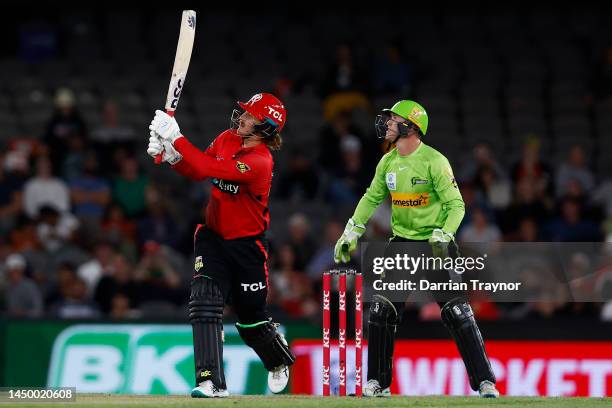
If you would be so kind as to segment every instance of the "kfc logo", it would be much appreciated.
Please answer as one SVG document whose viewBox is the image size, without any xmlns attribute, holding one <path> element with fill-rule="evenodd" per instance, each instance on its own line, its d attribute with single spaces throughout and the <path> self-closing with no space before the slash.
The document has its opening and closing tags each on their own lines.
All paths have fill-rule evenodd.
<svg viewBox="0 0 612 408">
<path fill-rule="evenodd" d="M 325 385 L 329 385 L 330 383 L 330 368 L 329 366 L 325 366 L 323 372 L 323 384 Z"/>
<path fill-rule="evenodd" d="M 340 292 L 339 295 L 339 310 L 341 311 L 345 311 L 346 309 L 346 293 L 344 292 Z"/>
<path fill-rule="evenodd" d="M 323 347 L 326 348 L 330 348 L 330 330 L 328 329 L 324 329 L 323 332 Z"/>
<path fill-rule="evenodd" d="M 330 291 L 324 291 L 323 294 L 323 309 L 326 310 L 330 310 Z"/>
</svg>

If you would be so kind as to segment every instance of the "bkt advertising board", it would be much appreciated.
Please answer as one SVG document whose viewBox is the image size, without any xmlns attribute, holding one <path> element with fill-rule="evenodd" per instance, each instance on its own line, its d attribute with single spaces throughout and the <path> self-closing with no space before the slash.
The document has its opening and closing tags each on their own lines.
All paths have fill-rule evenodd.
<svg viewBox="0 0 612 408">
<path fill-rule="evenodd" d="M 75 325 L 66 329 L 56 338 L 53 348 L 47 386 L 51 387 L 76 386 L 77 392 L 144 394 L 189 394 L 194 382 L 194 363 L 191 325 Z M 233 326 L 225 326 L 224 366 L 230 394 L 267 394 L 267 373 L 257 355 L 244 344 Z"/>
<path fill-rule="evenodd" d="M 500 392 L 505 395 L 516 396 L 586 396 L 597 397 L 612 396 L 612 342 L 546 341 L 490 341 L 485 342 Z M 391 391 L 397 395 L 471 395 L 475 394 L 470 388 L 464 365 L 452 341 L 442 340 L 396 340 L 393 366 L 394 376 Z M 309 340 L 296 340 L 291 344 L 297 358 L 292 373 L 292 393 L 307 394 L 322 394 L 322 352 L 320 342 Z M 350 344 L 347 349 L 347 392 L 354 392 L 354 347 Z M 337 344 L 332 344 L 331 379 L 331 389 L 337 393 L 338 383 L 338 351 Z M 363 379 L 367 379 L 367 351 L 364 351 L 364 370 Z"/>
</svg>

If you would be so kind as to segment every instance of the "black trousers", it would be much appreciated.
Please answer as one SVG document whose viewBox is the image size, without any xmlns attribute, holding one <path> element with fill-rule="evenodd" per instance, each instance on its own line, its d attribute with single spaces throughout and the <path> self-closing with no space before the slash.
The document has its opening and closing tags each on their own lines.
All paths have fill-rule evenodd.
<svg viewBox="0 0 612 408">
<path fill-rule="evenodd" d="M 442 269 L 440 270 L 428 270 L 425 275 L 421 274 L 411 275 L 408 279 L 414 280 L 418 285 L 418 280 L 424 278 L 431 282 L 448 282 L 449 280 L 460 281 L 460 276 L 449 270 Z M 396 243 L 412 243 L 411 247 L 412 251 L 408 255 L 417 257 L 422 254 L 427 257 L 433 256 L 431 244 L 427 241 L 422 241 L 412 240 L 395 236 L 389 242 Z M 467 300 L 467 294 L 463 291 L 457 291 L 449 290 L 447 291 L 430 291 L 431 295 L 441 308 L 448 300 L 460 298 Z M 458 256 L 458 246 L 454 243 L 449 243 L 449 256 L 454 257 Z M 398 311 L 399 317 L 403 313 L 405 306 L 404 302 L 394 302 L 394 305 Z M 394 256 L 395 252 L 389 246 L 384 256 Z M 401 255 L 407 252 L 403 251 L 402 250 Z"/>
<path fill-rule="evenodd" d="M 266 300 L 268 292 L 268 242 L 264 235 L 227 240 L 203 226 L 198 226 L 194 235 L 194 278 L 202 277 L 214 280 L 220 287 L 226 303 L 232 305 L 240 323 L 249 324 L 267 320 L 269 316 L 266 309 Z"/>
</svg>

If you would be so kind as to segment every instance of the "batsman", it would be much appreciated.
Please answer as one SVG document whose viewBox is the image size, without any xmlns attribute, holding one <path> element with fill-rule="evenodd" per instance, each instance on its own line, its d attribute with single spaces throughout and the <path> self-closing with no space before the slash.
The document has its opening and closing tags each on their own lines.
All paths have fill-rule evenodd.
<svg viewBox="0 0 612 408">
<path fill-rule="evenodd" d="M 449 256 L 449 248 L 456 247 L 454 236 L 465 214 L 465 206 L 448 161 L 445 156 L 422 141 L 427 131 L 429 119 L 425 109 L 416 102 L 403 99 L 377 116 L 375 125 L 378 137 L 395 146 L 383 156 L 377 166 L 374 178 L 359 202 L 342 235 L 335 246 L 334 259 L 336 263 L 349 261 L 351 252 L 355 250 L 359 238 L 364 234 L 368 220 L 379 205 L 390 193 L 392 202 L 391 223 L 393 235 L 389 242 L 415 242 L 425 246 L 432 256 Z M 454 340 L 465 364 L 471 388 L 484 398 L 497 398 L 499 394 L 495 386 L 496 381 L 484 346 L 484 342 L 465 294 L 460 292 L 446 297 L 443 302 L 436 298 L 441 308 L 442 321 Z M 388 397 L 391 389 L 395 335 L 405 304 L 392 302 L 383 296 L 376 294 L 371 298 L 368 326 L 368 380 L 363 392 L 364 397 Z"/>
<path fill-rule="evenodd" d="M 189 302 L 189 318 L 192 324 L 195 362 L 195 385 L 190 396 L 197 398 L 228 397 L 223 364 L 223 311 L 226 303 L 232 303 L 238 319 L 237 331 L 247 345 L 255 351 L 268 371 L 268 386 L 271 392 L 280 393 L 289 381 L 289 367 L 296 361 L 286 341 L 267 312 L 266 301 L 268 290 L 268 246 L 265 234 L 270 221 L 268 203 L 274 165 L 271 150 L 279 150 L 281 143 L 281 132 L 286 122 L 285 106 L 273 94 L 257 93 L 247 103 L 237 102 L 240 108 L 233 111 L 230 129 L 223 132 L 203 151 L 191 144 L 181 132 L 175 118 L 158 109 L 149 127 L 151 135 L 147 152 L 154 158 L 159 156 L 177 172 L 192 180 L 209 179 L 212 185 L 210 199 L 205 211 L 205 224 L 198 225 L 194 234 L 194 263 Z"/>
</svg>

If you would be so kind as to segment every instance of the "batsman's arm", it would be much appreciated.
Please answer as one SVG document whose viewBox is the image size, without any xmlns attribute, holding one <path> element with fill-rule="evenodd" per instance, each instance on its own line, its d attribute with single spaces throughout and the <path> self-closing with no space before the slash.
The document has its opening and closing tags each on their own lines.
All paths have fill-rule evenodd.
<svg viewBox="0 0 612 408">
<path fill-rule="evenodd" d="M 186 160 L 184 159 L 171 167 L 180 174 L 192 180 L 200 180 L 198 171 Z M 215 157 L 217 153 L 217 147 L 221 141 L 218 141 L 219 138 L 215 139 L 203 153 L 211 157 Z M 185 137 L 182 138 L 185 139 Z"/>
<path fill-rule="evenodd" d="M 214 157 L 203 152 L 193 145 L 185 137 L 181 137 L 174 142 L 173 146 L 183 157 L 183 162 L 190 167 L 189 174 L 193 180 L 202 180 L 209 177 L 220 178 L 225 180 L 246 183 L 251 182 L 261 177 L 262 171 L 266 165 L 264 160 L 258 156 L 254 155 L 241 161 L 237 160 L 218 160 Z"/>
<path fill-rule="evenodd" d="M 386 184 L 385 175 L 387 164 L 387 154 L 378 162 L 374 178 L 359 202 L 351 219 L 357 224 L 365 225 L 368 221 L 376 209 L 387 196 L 389 192 Z"/>
<path fill-rule="evenodd" d="M 431 165 L 430 171 L 434 189 L 438 195 L 442 204 L 443 211 L 446 213 L 446 219 L 442 229 L 446 232 L 450 233 L 454 235 L 460 225 L 465 213 L 465 205 L 457 184 L 451 167 L 447 159 L 442 156 L 437 160 L 433 161 Z"/>
</svg>

